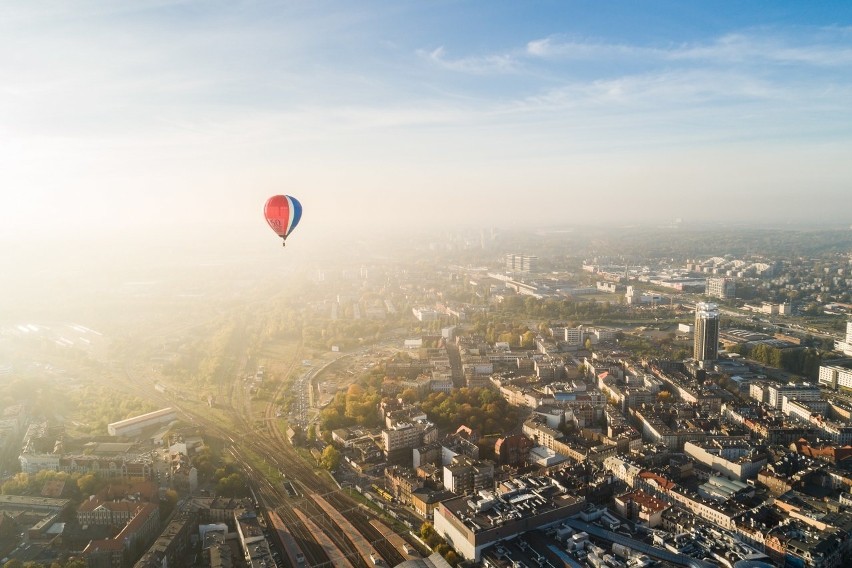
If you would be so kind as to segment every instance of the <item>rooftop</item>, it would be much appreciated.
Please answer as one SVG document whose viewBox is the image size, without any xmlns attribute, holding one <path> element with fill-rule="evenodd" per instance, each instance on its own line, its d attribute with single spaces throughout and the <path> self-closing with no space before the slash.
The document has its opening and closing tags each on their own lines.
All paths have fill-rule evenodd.
<svg viewBox="0 0 852 568">
<path fill-rule="evenodd" d="M 474 533 L 491 529 L 516 520 L 530 518 L 583 502 L 582 498 L 565 495 L 546 478 L 516 478 L 503 485 L 504 492 L 498 495 L 492 492 L 482 491 L 474 497 L 460 497 L 445 501 L 441 504 Z"/>
<path fill-rule="evenodd" d="M 618 499 L 624 502 L 630 500 L 653 513 L 660 512 L 670 507 L 668 503 L 652 496 L 641 490 L 638 490 L 619 496 Z"/>
</svg>

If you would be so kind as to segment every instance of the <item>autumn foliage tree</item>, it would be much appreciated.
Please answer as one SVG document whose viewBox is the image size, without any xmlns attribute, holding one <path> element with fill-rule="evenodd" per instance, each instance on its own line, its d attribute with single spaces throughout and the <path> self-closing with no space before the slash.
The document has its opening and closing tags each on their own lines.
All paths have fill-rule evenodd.
<svg viewBox="0 0 852 568">
<path fill-rule="evenodd" d="M 421 407 L 430 419 L 441 428 L 454 430 L 463 424 L 479 430 L 483 434 L 499 433 L 511 430 L 517 426 L 522 417 L 520 411 L 511 405 L 494 390 L 487 388 L 461 388 L 448 393 L 431 393 L 422 403 Z"/>
<path fill-rule="evenodd" d="M 378 411 L 378 405 L 380 401 L 380 394 L 374 387 L 357 384 L 351 384 L 345 393 L 339 391 L 333 399 L 321 413 L 321 424 L 323 432 L 338 428 L 356 425 L 371 427 L 378 426 L 379 422 Z"/>
<path fill-rule="evenodd" d="M 337 469 L 341 460 L 341 453 L 332 445 L 327 445 L 322 452 L 322 456 L 319 464 L 324 468 L 330 471 Z"/>
</svg>

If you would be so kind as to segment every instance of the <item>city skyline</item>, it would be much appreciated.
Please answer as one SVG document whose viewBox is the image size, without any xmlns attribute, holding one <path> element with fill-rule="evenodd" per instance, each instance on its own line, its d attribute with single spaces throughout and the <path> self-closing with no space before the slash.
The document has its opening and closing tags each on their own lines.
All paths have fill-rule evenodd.
<svg viewBox="0 0 852 568">
<path fill-rule="evenodd" d="M 852 59 L 850 8 L 764 2 L 741 6 L 615 3 L 603 8 L 582 2 L 523 5 L 465 2 L 420 3 L 202 4 L 186 2 L 15 4 L 4 5 L 0 27 L 7 80 L 0 94 L 0 143 L 4 156 L 0 237 L 13 243 L 36 237 L 219 231 L 274 240 L 260 216 L 264 200 L 277 192 L 298 196 L 306 210 L 293 244 L 388 227 L 422 229 L 481 224 L 516 228 L 584 223 L 601 215 L 616 223 L 706 222 L 823 223 L 848 226 L 848 188 L 852 180 L 849 96 Z"/>
</svg>

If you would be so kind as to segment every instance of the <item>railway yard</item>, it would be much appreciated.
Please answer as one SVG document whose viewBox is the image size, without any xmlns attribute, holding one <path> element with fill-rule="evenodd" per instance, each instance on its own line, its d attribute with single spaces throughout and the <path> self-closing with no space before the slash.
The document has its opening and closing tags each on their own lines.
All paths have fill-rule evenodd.
<svg viewBox="0 0 852 568">
<path fill-rule="evenodd" d="M 153 392 L 127 373 L 125 387 L 140 396 L 178 409 L 186 419 L 202 428 L 206 435 L 223 439 L 228 454 L 241 465 L 252 493 L 277 565 L 298 567 L 309 566 L 393 566 L 413 556 L 413 539 L 404 529 L 395 529 L 379 518 L 379 512 L 365 505 L 366 501 L 345 484 L 342 488 L 327 472 L 312 465 L 288 440 L 280 425 L 285 424 L 278 404 L 283 390 L 295 385 L 298 390 L 291 392 L 296 410 L 291 416 L 292 421 L 304 425 L 314 411 L 311 407 L 312 397 L 318 403 L 322 398 L 311 396 L 308 389 L 320 391 L 322 382 L 346 380 L 340 376 L 340 355 L 307 366 L 300 346 L 292 351 L 286 361 L 276 361 L 276 376 L 298 376 L 293 382 L 277 381 L 273 394 L 260 405 L 244 382 L 245 368 L 241 369 L 230 388 L 226 400 L 217 405 L 228 416 L 230 424 L 221 421 L 221 414 L 204 413 L 191 405 L 181 405 L 183 397 L 173 392 Z M 324 378 L 323 371 L 331 368 L 333 380 Z M 279 472 L 280 479 L 269 475 L 269 471 Z M 247 367 L 250 360 L 244 359 L 241 366 Z"/>
</svg>

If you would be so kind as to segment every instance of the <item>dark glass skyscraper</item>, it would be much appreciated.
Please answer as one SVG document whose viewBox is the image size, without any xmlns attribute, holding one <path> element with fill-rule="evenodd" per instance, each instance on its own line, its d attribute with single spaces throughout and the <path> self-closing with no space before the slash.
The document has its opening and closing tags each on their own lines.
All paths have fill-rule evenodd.
<svg viewBox="0 0 852 568">
<path fill-rule="evenodd" d="M 720 316 L 717 304 L 700 302 L 696 306 L 694 333 L 694 359 L 700 362 L 707 361 L 712 361 L 718 359 Z"/>
</svg>

